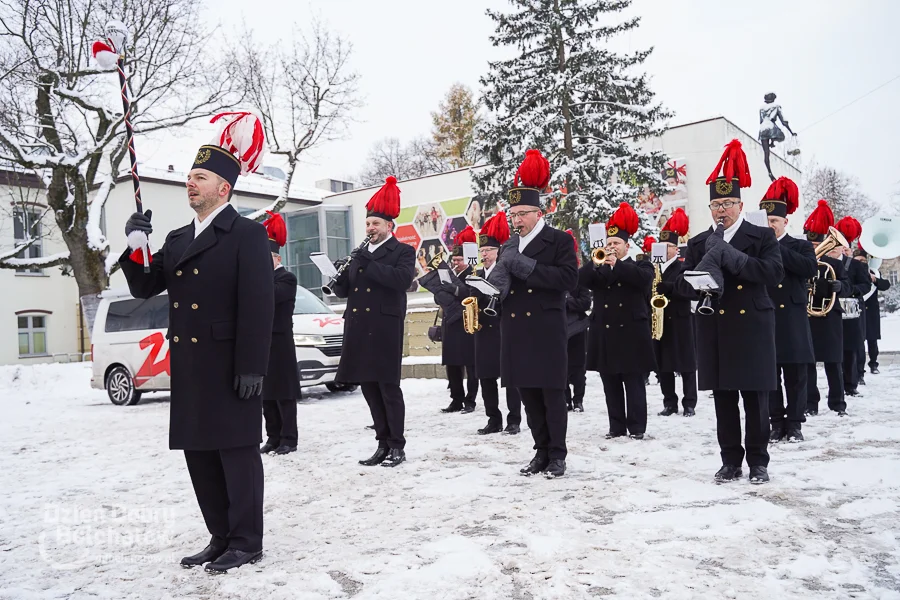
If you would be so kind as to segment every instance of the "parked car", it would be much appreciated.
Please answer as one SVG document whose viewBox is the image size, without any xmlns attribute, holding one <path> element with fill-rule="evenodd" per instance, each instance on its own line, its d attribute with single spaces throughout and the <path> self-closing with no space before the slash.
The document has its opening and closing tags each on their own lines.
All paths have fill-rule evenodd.
<svg viewBox="0 0 900 600">
<path fill-rule="evenodd" d="M 109 291 L 103 293 L 96 315 L 92 336 L 92 388 L 106 389 L 111 402 L 117 405 L 135 405 L 145 392 L 169 391 L 171 382 L 167 333 L 169 313 L 168 298 L 166 293 L 144 300 L 134 298 L 126 291 Z M 340 358 L 343 338 L 343 319 L 305 288 L 298 286 L 293 319 L 298 378 L 302 387 L 325 385 L 331 392 L 354 391 L 357 387 L 335 383 L 334 378 Z"/>
</svg>

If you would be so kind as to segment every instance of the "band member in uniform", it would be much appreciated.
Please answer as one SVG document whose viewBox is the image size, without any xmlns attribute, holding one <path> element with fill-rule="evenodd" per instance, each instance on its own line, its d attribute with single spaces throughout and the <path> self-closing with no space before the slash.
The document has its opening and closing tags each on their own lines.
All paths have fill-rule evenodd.
<svg viewBox="0 0 900 600">
<path fill-rule="evenodd" d="M 879 353 L 878 344 L 880 337 L 880 322 L 881 318 L 878 292 L 887 291 L 891 286 L 889 281 L 880 277 L 879 273 L 868 267 L 868 253 L 860 246 L 855 253 L 854 258 L 867 266 L 873 286 L 864 298 L 866 319 L 865 329 L 870 371 L 873 374 L 879 374 L 877 357 Z M 857 357 L 858 370 L 861 378 L 865 371 L 865 353 Z"/>
<path fill-rule="evenodd" d="M 546 471 L 548 477 L 561 477 L 565 472 L 567 415 L 565 393 L 567 378 L 565 292 L 575 287 L 577 279 L 577 265 L 571 238 L 565 232 L 553 228 L 544 221 L 540 201 L 541 191 L 547 187 L 550 177 L 549 164 L 538 150 L 530 149 L 517 172 L 514 187 L 509 191 L 510 217 L 519 234 L 511 237 L 499 252 L 497 267 L 505 270 L 510 276 L 508 289 L 503 299 L 501 319 L 501 385 L 518 388 L 534 440 L 535 456 L 521 471 L 525 476 Z"/>
<path fill-rule="evenodd" d="M 393 176 L 389 176 L 384 184 L 367 203 L 366 233 L 368 242 L 351 252 L 347 265 L 333 286 L 335 295 L 340 298 L 347 298 L 342 354 L 335 380 L 342 383 L 359 384 L 370 410 L 379 447 L 371 458 L 359 461 L 361 465 L 395 467 L 405 461 L 405 407 L 400 378 L 407 299 L 406 292 L 415 276 L 415 250 L 410 246 L 400 242 L 393 236 L 394 222 L 400 211 L 400 191 Z"/>
<path fill-rule="evenodd" d="M 475 361 L 475 341 L 474 336 L 465 332 L 463 325 L 463 311 L 461 302 L 468 294 L 468 289 L 464 282 L 466 277 L 472 273 L 472 267 L 467 264 L 463 252 L 463 243 L 477 243 L 477 236 L 470 225 L 456 235 L 450 268 L 444 270 L 451 280 L 442 284 L 437 268 L 419 279 L 419 284 L 434 294 L 435 302 L 442 308 L 441 337 L 442 363 L 446 369 L 451 399 L 451 403 L 440 411 L 446 413 L 458 412 L 467 413 L 474 412 L 479 385 L 474 365 Z M 464 377 L 466 381 L 465 389 L 463 383 Z"/>
<path fill-rule="evenodd" d="M 842 250 L 843 254 L 842 262 L 851 288 L 851 301 L 857 303 L 859 310 L 857 318 L 843 319 L 844 343 L 844 351 L 843 370 L 845 395 L 854 396 L 858 395 L 859 375 L 857 368 L 857 356 L 865 351 L 864 342 L 866 335 L 865 328 L 866 320 L 864 296 L 868 293 L 872 286 L 872 282 L 866 266 L 859 262 L 852 259 L 852 249 L 848 247 Z M 835 226 L 844 236 L 851 246 L 861 233 L 862 228 L 859 222 L 852 217 L 844 217 L 838 221 Z"/>
<path fill-rule="evenodd" d="M 587 312 L 591 308 L 592 296 L 589 289 L 581 285 L 577 285 L 573 291 L 567 292 L 566 297 L 567 330 L 568 342 L 567 346 L 568 376 L 566 391 L 567 407 L 569 411 L 584 412 L 583 403 L 586 387 L 586 349 L 587 331 L 589 324 Z M 580 253 L 572 230 L 566 230 L 572 237 L 575 249 L 576 259 L 580 263 Z"/>
<path fill-rule="evenodd" d="M 679 258 L 678 241 L 689 233 L 689 219 L 682 208 L 676 208 L 663 227 L 659 235 L 660 243 L 667 244 L 667 261 L 661 266 L 662 278 L 656 287 L 656 292 L 666 297 L 669 301 L 664 311 L 662 338 L 654 343 L 659 383 L 663 395 L 664 409 L 658 415 L 669 416 L 678 413 L 678 396 L 676 392 L 676 373 L 681 374 L 683 415 L 688 418 L 694 416 L 697 402 L 697 365 L 694 316 L 691 309 L 691 302 L 697 299 L 697 293 L 680 276 L 684 270 L 684 263 Z"/>
<path fill-rule="evenodd" d="M 745 451 L 741 444 L 739 396 L 743 398 L 746 428 L 745 446 L 751 484 L 767 482 L 769 424 L 768 394 L 776 389 L 776 364 L 774 307 L 766 286 L 778 285 L 784 275 L 778 243 L 771 229 L 750 224 L 742 215 L 741 188 L 751 186 L 751 179 L 745 155 L 738 140 L 733 140 L 727 146 L 718 164 L 708 179 L 711 217 L 716 226 L 692 238 L 688 243 L 684 266 L 687 271 L 694 270 L 705 256 L 720 267 L 724 278 L 721 295 L 712 301 L 713 314 L 696 316 L 699 377 L 699 389 L 713 391 L 717 422 L 717 433 L 723 465 L 715 476 L 717 482 L 727 482 L 741 478 Z"/>
<path fill-rule="evenodd" d="M 286 225 L 280 214 L 270 213 L 271 217 L 263 223 L 268 233 L 270 249 L 274 266 L 274 290 L 275 306 L 272 341 L 269 357 L 268 372 L 263 384 L 263 409 L 267 439 L 266 443 L 259 449 L 261 453 L 287 454 L 296 451 L 298 439 L 297 426 L 297 400 L 302 397 L 297 368 L 296 352 L 293 339 L 293 315 L 297 290 L 297 280 L 293 273 L 283 267 L 279 249 L 285 245 L 287 236 Z"/>
<path fill-rule="evenodd" d="M 813 344 L 815 363 L 823 363 L 828 385 L 827 406 L 841 416 L 846 415 L 842 364 L 843 360 L 843 310 L 841 304 L 836 300 L 831 310 L 824 316 L 809 315 L 809 322 Z M 814 283 L 813 301 L 816 307 L 820 306 L 835 293 L 839 297 L 849 296 L 850 289 L 841 258 L 841 247 L 837 246 L 829 253 L 819 258 L 819 262 L 830 265 L 836 275 L 834 281 L 828 281 L 824 278 L 825 268 L 817 268 L 817 277 Z M 804 224 L 804 233 L 815 249 L 825 240 L 830 228 L 834 226 L 834 216 L 826 201 L 822 198 Z M 816 364 L 810 364 L 808 370 L 806 416 L 817 416 L 820 394 L 817 385 L 817 375 Z"/>
<path fill-rule="evenodd" d="M 509 385 L 505 389 L 507 409 L 507 427 L 503 429 L 503 417 L 499 405 L 498 380 L 501 374 L 500 356 L 501 350 L 501 335 L 500 316 L 488 316 L 484 311 L 491 299 L 470 287 L 469 293 L 477 298 L 479 307 L 479 317 L 481 328 L 474 334 L 475 342 L 475 369 L 480 385 L 488 422 L 486 426 L 478 430 L 479 434 L 484 435 L 502 432 L 513 435 L 520 433 L 521 415 L 521 401 L 517 390 Z M 486 221 L 479 234 L 479 252 L 484 268 L 475 274 L 488 280 L 494 269 L 499 249 L 510 237 L 506 213 L 500 211 Z M 495 303 L 495 310 L 501 310 L 499 303 Z"/>
<path fill-rule="evenodd" d="M 149 298 L 168 290 L 171 381 L 169 447 L 183 450 L 198 503 L 212 538 L 204 550 L 180 561 L 185 568 L 205 564 L 207 572 L 220 573 L 261 559 L 263 547 L 263 470 L 259 450 L 262 426 L 262 388 L 267 369 L 272 336 L 274 303 L 272 260 L 265 227 L 239 215 L 229 202 L 239 173 L 253 173 L 264 150 L 264 135 L 255 115 L 244 113 L 226 123 L 220 139 L 231 142 L 225 147 L 207 144 L 199 149 L 186 181 L 188 201 L 196 215 L 192 223 L 170 232 L 160 250 L 152 255 L 149 273 L 144 273 L 142 249 L 121 255 L 119 262 L 134 298 Z M 125 227 L 130 247 L 142 247 L 138 239 L 151 233 L 150 211 L 132 214 Z"/>
<path fill-rule="evenodd" d="M 776 391 L 769 395 L 769 409 L 771 427 L 770 442 L 778 442 L 785 438 L 790 442 L 803 441 L 802 429 L 807 399 L 808 366 L 815 363 L 812 338 L 807 312 L 808 294 L 807 283 L 816 276 L 818 271 L 816 256 L 809 240 L 794 238 L 787 234 L 788 217 L 796 211 L 799 201 L 799 190 L 793 181 L 785 177 L 780 177 L 770 185 L 759 206 L 766 211 L 769 226 L 774 232 L 778 241 L 785 273 L 784 278 L 775 286 L 769 286 L 768 293 L 775 304 L 776 336 Z M 784 392 L 781 383 L 782 373 L 784 378 Z"/>
</svg>

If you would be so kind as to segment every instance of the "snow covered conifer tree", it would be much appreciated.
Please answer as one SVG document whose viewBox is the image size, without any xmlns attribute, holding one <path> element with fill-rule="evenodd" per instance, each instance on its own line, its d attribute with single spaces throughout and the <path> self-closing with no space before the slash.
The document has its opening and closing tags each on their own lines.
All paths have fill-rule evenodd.
<svg viewBox="0 0 900 600">
<path fill-rule="evenodd" d="M 643 183 L 658 191 L 664 186 L 660 173 L 666 158 L 661 152 L 636 148 L 631 140 L 660 134 L 670 114 L 655 100 L 646 75 L 639 70 L 652 49 L 627 54 L 615 52 L 606 44 L 612 37 L 637 28 L 639 17 L 623 21 L 615 14 L 630 6 L 630 0 L 510 0 L 514 7 L 513 13 L 487 12 L 496 23 L 493 45 L 518 48 L 518 56 L 490 63 L 489 73 L 480 80 L 484 88 L 482 101 L 489 112 L 478 132 L 479 155 L 485 157 L 490 167 L 474 174 L 477 190 L 491 201 L 502 199 L 513 181 L 514 173 L 528 148 L 539 148 L 550 161 L 552 169 L 551 190 L 559 205 L 553 217 L 554 225 L 579 232 L 579 223 L 605 221 L 622 201 L 634 204 Z M 652 230 L 651 219 L 645 217 L 636 239 Z"/>
</svg>

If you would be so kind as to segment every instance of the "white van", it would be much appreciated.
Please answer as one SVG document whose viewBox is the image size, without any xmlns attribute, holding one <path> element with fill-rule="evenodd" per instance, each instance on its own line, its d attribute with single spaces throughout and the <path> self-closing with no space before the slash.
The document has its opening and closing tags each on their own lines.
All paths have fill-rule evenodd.
<svg viewBox="0 0 900 600">
<path fill-rule="evenodd" d="M 144 392 L 168 391 L 170 387 L 169 349 L 166 337 L 169 313 L 168 298 L 166 292 L 147 300 L 135 299 L 126 291 L 104 291 L 96 316 L 92 336 L 92 388 L 106 389 L 110 400 L 117 405 L 133 405 L 138 403 Z M 298 376 L 302 387 L 324 384 L 331 392 L 352 391 L 357 387 L 334 383 L 334 378 L 340 358 L 343 338 L 343 319 L 305 288 L 298 286 L 293 319 L 293 324 Z"/>
</svg>

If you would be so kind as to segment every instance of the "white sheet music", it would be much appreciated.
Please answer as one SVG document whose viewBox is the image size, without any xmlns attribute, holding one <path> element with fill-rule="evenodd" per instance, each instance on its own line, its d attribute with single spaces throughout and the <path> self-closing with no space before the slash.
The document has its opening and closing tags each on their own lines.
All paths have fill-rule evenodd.
<svg viewBox="0 0 900 600">
<path fill-rule="evenodd" d="M 466 283 L 477 290 L 486 295 L 491 296 L 499 295 L 500 291 L 493 285 L 489 283 L 486 279 L 476 276 L 471 275 L 466 277 Z"/>
<path fill-rule="evenodd" d="M 337 271 L 332 262 L 325 253 L 319 252 L 310 253 L 310 259 L 313 263 L 326 278 L 330 278 L 334 276 Z"/>
<path fill-rule="evenodd" d="M 684 280 L 691 285 L 696 291 L 713 290 L 718 290 L 718 285 L 716 282 L 708 272 L 690 271 L 684 271 Z"/>
</svg>

